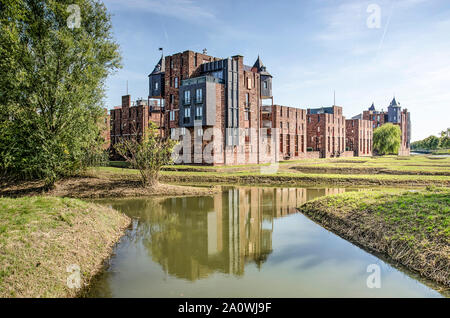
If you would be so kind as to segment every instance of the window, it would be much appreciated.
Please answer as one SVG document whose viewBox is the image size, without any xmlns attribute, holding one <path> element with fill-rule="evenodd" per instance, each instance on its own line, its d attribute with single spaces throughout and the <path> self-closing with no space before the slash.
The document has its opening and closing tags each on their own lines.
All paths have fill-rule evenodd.
<svg viewBox="0 0 450 318">
<path fill-rule="evenodd" d="M 188 90 L 184 92 L 184 103 L 185 105 L 189 105 L 191 103 L 190 98 L 190 91 Z"/>
<path fill-rule="evenodd" d="M 201 120 L 202 118 L 203 107 L 201 106 L 197 106 L 196 109 L 195 119 L 197 120 Z"/>
<path fill-rule="evenodd" d="M 245 106 L 249 106 L 250 105 L 249 100 L 249 95 L 250 94 L 246 93 L 245 104 Z"/>
<path fill-rule="evenodd" d="M 184 111 L 184 117 L 189 118 L 190 118 L 191 113 L 191 109 L 188 107 L 189 108 L 185 108 Z"/>
<path fill-rule="evenodd" d="M 170 119 L 170 121 L 174 121 L 175 119 L 175 111 L 170 111 L 169 115 Z"/>
<path fill-rule="evenodd" d="M 197 131 L 197 136 L 201 137 L 202 135 L 203 137 L 203 129 L 201 128 L 200 127 Z"/>
<path fill-rule="evenodd" d="M 175 128 L 171 128 L 170 132 L 172 133 L 170 135 L 172 136 L 170 137 L 173 141 L 175 139 L 176 135 L 176 129 Z"/>
<path fill-rule="evenodd" d="M 174 80 L 174 87 L 177 88 L 178 88 L 178 77 L 175 77 Z"/>
<path fill-rule="evenodd" d="M 174 65 L 173 60 L 171 57 L 170 64 L 170 68 L 173 69 Z"/>
<path fill-rule="evenodd" d="M 265 80 L 263 83 L 263 88 L 266 89 L 268 88 L 268 84 Z"/>
<path fill-rule="evenodd" d="M 287 129 L 289 129 L 289 122 L 287 122 Z"/>
<path fill-rule="evenodd" d="M 251 89 L 252 87 L 252 80 L 249 76 L 247 79 L 247 89 Z"/>
<path fill-rule="evenodd" d="M 284 123 L 280 122 L 280 128 L 283 128 L 283 124 Z"/>
<path fill-rule="evenodd" d="M 170 94 L 170 103 L 173 104 L 174 102 L 174 95 L 172 94 Z"/>
<path fill-rule="evenodd" d="M 154 82 L 154 90 L 158 90 L 159 88 L 159 83 L 158 82 Z"/>
<path fill-rule="evenodd" d="M 199 89 L 196 89 L 196 102 L 198 103 L 202 103 L 203 99 L 203 90 L 201 88 L 197 88 Z"/>
<path fill-rule="evenodd" d="M 184 127 L 183 126 L 180 130 L 180 135 L 184 136 L 186 133 L 186 128 Z"/>
<path fill-rule="evenodd" d="M 245 108 L 244 115 L 244 120 L 249 121 L 250 119 L 250 110 L 249 108 Z"/>
</svg>

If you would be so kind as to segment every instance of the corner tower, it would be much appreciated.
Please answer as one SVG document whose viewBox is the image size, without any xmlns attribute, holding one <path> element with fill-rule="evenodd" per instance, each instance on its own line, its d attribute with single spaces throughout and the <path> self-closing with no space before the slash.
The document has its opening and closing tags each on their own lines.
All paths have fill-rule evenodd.
<svg viewBox="0 0 450 318">
<path fill-rule="evenodd" d="M 165 59 L 163 55 L 162 55 L 159 61 L 156 65 L 154 69 L 150 75 L 149 73 L 149 98 L 164 98 L 165 67 Z"/>
<path fill-rule="evenodd" d="M 268 73 L 259 56 L 258 57 L 252 68 L 255 71 L 260 74 L 261 88 L 261 97 L 262 99 L 271 98 L 272 96 L 272 74 Z"/>
</svg>

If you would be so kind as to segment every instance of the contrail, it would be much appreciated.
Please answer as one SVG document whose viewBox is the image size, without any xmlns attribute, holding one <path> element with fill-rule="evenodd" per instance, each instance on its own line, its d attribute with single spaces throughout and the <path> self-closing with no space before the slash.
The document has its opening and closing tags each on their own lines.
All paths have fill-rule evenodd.
<svg viewBox="0 0 450 318">
<path fill-rule="evenodd" d="M 385 36 L 387 32 L 390 22 L 393 13 L 395 1 L 392 2 L 392 3 L 390 15 L 389 15 L 385 28 L 381 39 L 380 42 L 378 49 L 377 56 L 379 55 L 379 51 L 380 52 L 384 42 Z"/>
</svg>

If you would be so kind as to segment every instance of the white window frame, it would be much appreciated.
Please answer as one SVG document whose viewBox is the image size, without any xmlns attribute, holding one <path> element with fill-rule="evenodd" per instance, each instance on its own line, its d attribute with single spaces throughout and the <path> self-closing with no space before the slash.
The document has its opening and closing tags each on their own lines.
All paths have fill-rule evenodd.
<svg viewBox="0 0 450 318">
<path fill-rule="evenodd" d="M 196 91 L 196 102 L 199 103 L 203 102 L 203 89 L 201 88 L 197 88 Z"/>
<path fill-rule="evenodd" d="M 191 102 L 190 90 L 186 90 L 185 92 L 184 90 L 184 103 L 186 104 L 190 104 Z"/>
<path fill-rule="evenodd" d="M 196 111 L 195 116 L 198 117 L 203 117 L 203 106 L 196 106 Z"/>
</svg>

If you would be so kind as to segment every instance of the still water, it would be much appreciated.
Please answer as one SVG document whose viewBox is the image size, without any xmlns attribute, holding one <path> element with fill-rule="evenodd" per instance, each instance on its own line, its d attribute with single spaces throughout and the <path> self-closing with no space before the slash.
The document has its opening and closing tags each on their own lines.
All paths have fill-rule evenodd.
<svg viewBox="0 0 450 318">
<path fill-rule="evenodd" d="M 203 197 L 181 197 L 161 199 L 127 199 L 102 202 L 125 213 L 133 219 L 133 226 L 118 244 L 106 270 L 95 281 L 90 291 L 89 297 L 441 297 L 439 293 L 367 252 L 331 233 L 296 211 L 296 207 L 313 198 L 347 191 L 343 189 L 320 189 L 253 187 L 226 188 L 222 193 Z M 367 280 L 372 273 L 366 271 L 370 264 L 379 265 L 381 288 L 367 288 Z"/>
</svg>

